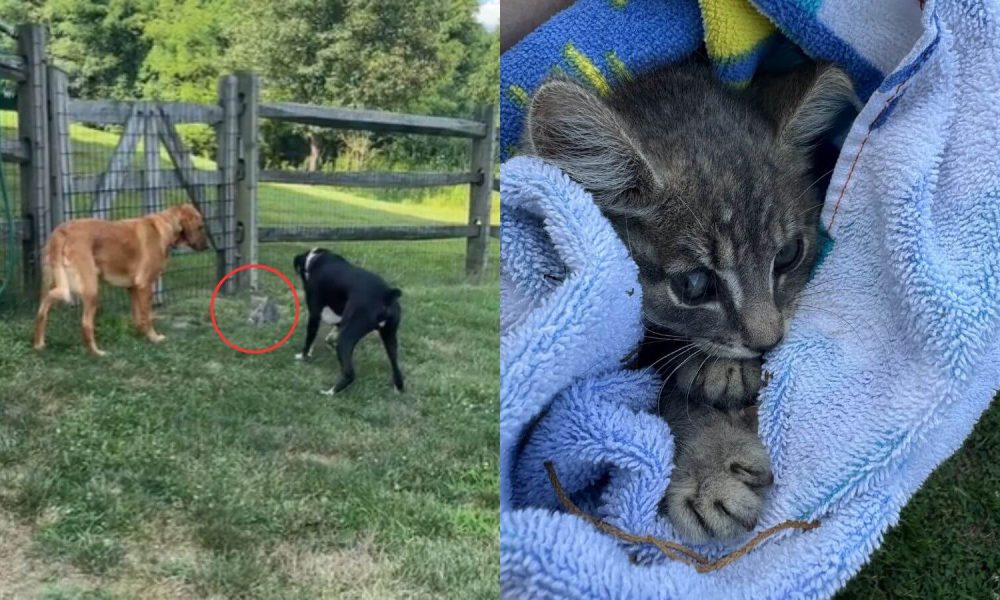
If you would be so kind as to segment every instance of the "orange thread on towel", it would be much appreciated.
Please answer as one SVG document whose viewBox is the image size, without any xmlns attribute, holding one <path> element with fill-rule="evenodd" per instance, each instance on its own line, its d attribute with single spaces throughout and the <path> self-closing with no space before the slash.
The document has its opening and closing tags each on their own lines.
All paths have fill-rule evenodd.
<svg viewBox="0 0 1000 600">
<path fill-rule="evenodd" d="M 833 210 L 830 221 L 826 229 L 832 234 L 832 230 L 841 201 L 845 195 L 846 189 L 852 177 L 862 151 L 873 131 L 873 127 L 881 118 L 892 102 L 899 94 L 901 88 L 905 81 L 899 84 L 895 89 L 893 93 L 885 102 L 882 108 L 876 118 L 870 122 L 865 136 L 854 158 L 846 179 L 841 189 Z"/>
<path fill-rule="evenodd" d="M 749 552 L 760 543 L 781 530 L 788 529 L 810 530 L 820 526 L 819 521 L 789 520 L 762 531 L 738 549 L 716 560 L 712 560 L 683 545 L 651 536 L 630 534 L 604 521 L 584 512 L 570 499 L 561 485 L 552 462 L 547 460 L 544 465 L 553 488 L 560 502 L 566 511 L 587 521 L 603 532 L 626 542 L 652 545 L 658 548 L 665 555 L 673 560 L 679 561 L 693 567 L 698 573 L 705 573 L 721 569 Z"/>
</svg>

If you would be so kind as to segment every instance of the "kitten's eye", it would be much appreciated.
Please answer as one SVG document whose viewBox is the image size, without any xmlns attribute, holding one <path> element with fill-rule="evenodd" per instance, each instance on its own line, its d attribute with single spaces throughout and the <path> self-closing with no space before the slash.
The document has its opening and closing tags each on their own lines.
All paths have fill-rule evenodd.
<svg viewBox="0 0 1000 600">
<path fill-rule="evenodd" d="M 715 295 L 715 287 L 714 276 L 706 270 L 698 270 L 675 275 L 671 278 L 671 286 L 683 303 L 690 304 L 699 304 L 713 299 Z"/>
<path fill-rule="evenodd" d="M 796 266 L 802 254 L 803 244 L 802 239 L 797 239 L 788 243 L 779 251 L 774 260 L 774 270 L 775 274 L 780 274 L 789 271 Z"/>
</svg>

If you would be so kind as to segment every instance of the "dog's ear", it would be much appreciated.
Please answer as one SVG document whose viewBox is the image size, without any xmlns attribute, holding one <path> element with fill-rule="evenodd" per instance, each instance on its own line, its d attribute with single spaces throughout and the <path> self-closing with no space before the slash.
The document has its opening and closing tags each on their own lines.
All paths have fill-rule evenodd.
<svg viewBox="0 0 1000 600">
<path fill-rule="evenodd" d="M 397 288 L 392 288 L 386 292 L 385 299 L 385 303 L 389 304 L 393 302 L 402 296 L 402 291 Z"/>
</svg>

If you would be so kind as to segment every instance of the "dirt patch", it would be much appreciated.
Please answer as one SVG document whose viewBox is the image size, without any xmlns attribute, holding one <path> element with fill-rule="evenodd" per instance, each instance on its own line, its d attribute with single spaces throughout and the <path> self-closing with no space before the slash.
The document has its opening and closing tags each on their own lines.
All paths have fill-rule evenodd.
<svg viewBox="0 0 1000 600">
<path fill-rule="evenodd" d="M 150 534 L 142 539 L 133 540 L 128 543 L 127 561 L 123 568 L 113 579 L 103 580 L 83 574 L 70 565 L 58 562 L 50 562 L 31 554 L 31 547 L 34 528 L 16 521 L 6 514 L 0 511 L 0 600 L 9 600 L 40 597 L 46 590 L 72 590 L 76 592 L 100 591 L 109 592 L 117 597 L 140 598 L 155 600 L 196 599 L 203 598 L 182 580 L 165 574 L 166 566 L 174 560 L 196 565 L 200 558 L 198 549 L 184 531 L 167 523 L 159 522 L 147 528 Z M 40 524 L 58 517 L 52 513 L 44 513 L 39 520 Z"/>
<path fill-rule="evenodd" d="M 465 349 L 462 343 L 449 342 L 438 339 L 429 338 L 421 340 L 421 343 L 433 352 L 438 359 L 444 361 L 459 358 Z"/>
<path fill-rule="evenodd" d="M 0 511 L 0 566 L 0 599 L 4 600 L 36 597 L 42 589 L 58 582 L 61 586 L 91 589 L 96 585 L 90 578 L 65 565 L 49 563 L 30 556 L 34 528 L 16 521 L 8 514 Z"/>
<path fill-rule="evenodd" d="M 403 599 L 415 599 L 431 598 L 426 593 L 405 589 L 400 582 L 393 577 L 392 567 L 375 545 L 371 535 L 358 540 L 354 546 L 339 549 L 311 550 L 284 543 L 280 544 L 269 558 L 274 565 L 284 571 L 292 580 L 307 583 L 314 590 L 318 598 L 338 598 L 349 597 L 361 600 L 390 598 Z"/>
<path fill-rule="evenodd" d="M 154 599 L 194 599 L 202 597 L 179 576 L 173 576 L 169 573 L 195 567 L 208 560 L 205 551 L 195 543 L 193 534 L 185 527 L 168 517 L 162 516 L 151 521 L 126 543 L 128 549 L 126 566 L 122 577 L 108 588 L 113 592 L 124 597 L 138 597 Z"/>
<path fill-rule="evenodd" d="M 285 456 L 289 461 L 310 463 L 325 466 L 333 466 L 346 463 L 347 459 L 339 454 L 333 454 L 308 452 L 288 451 Z"/>
</svg>

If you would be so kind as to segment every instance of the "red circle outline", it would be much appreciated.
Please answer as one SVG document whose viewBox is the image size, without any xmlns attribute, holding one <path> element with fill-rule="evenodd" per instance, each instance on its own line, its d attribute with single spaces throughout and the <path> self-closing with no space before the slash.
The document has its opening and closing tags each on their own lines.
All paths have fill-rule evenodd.
<svg viewBox="0 0 1000 600">
<path fill-rule="evenodd" d="M 219 281 L 213 292 L 210 303 L 210 314 L 212 325 L 220 339 L 230 348 L 246 354 L 264 354 L 276 350 L 287 342 L 294 333 L 300 318 L 300 301 L 294 286 L 286 275 L 276 268 L 261 264 L 246 264 L 232 270 Z M 216 321 L 215 308 L 216 299 L 221 288 L 226 281 L 234 275 L 242 271 L 256 268 L 265 270 L 276 275 L 288 286 L 292 293 L 295 305 L 295 316 L 293 324 L 287 333 L 281 340 L 270 346 L 260 349 L 250 349 L 244 348 L 228 340 L 221 331 Z"/>
</svg>

